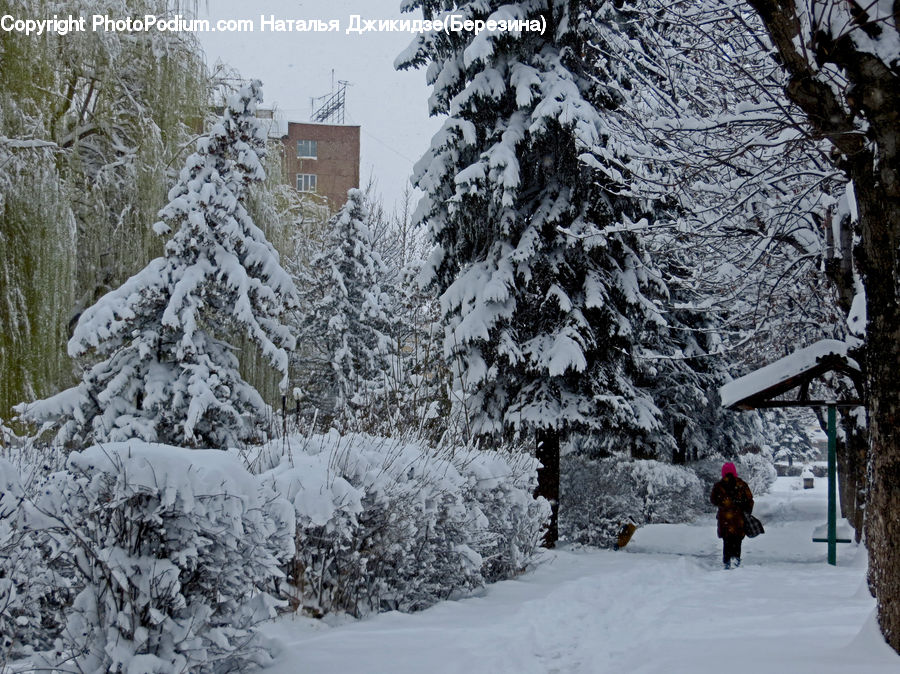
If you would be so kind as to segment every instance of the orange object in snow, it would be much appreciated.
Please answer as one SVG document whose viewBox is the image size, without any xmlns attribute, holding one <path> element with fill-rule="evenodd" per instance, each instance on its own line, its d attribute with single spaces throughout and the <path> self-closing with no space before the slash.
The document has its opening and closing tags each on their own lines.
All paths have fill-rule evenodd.
<svg viewBox="0 0 900 674">
<path fill-rule="evenodd" d="M 619 531 L 616 544 L 612 547 L 615 551 L 625 547 L 628 544 L 637 528 L 635 524 L 631 522 L 623 524 Z"/>
</svg>

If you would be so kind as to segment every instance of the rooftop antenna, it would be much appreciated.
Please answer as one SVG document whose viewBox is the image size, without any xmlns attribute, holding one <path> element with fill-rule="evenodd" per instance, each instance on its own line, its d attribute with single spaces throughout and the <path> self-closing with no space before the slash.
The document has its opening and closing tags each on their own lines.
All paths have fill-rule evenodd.
<svg viewBox="0 0 900 674">
<path fill-rule="evenodd" d="M 340 124 L 344 124 L 345 120 L 345 101 L 346 89 L 349 83 L 348 81 L 338 80 L 336 90 L 332 80 L 332 92 L 331 94 L 312 99 L 312 107 L 315 108 L 315 101 L 322 101 L 318 108 L 313 111 L 311 118 L 313 122 L 318 122 Z"/>
</svg>

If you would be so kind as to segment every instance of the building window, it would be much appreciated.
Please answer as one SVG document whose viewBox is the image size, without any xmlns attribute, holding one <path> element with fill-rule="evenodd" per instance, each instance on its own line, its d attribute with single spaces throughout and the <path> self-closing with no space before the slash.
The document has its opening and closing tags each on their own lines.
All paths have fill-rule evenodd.
<svg viewBox="0 0 900 674">
<path fill-rule="evenodd" d="M 317 140 L 297 140 L 297 158 L 308 158 L 317 159 Z"/>
<path fill-rule="evenodd" d="M 313 174 L 297 174 L 297 190 L 301 192 L 316 192 L 317 184 L 317 175 Z"/>
</svg>

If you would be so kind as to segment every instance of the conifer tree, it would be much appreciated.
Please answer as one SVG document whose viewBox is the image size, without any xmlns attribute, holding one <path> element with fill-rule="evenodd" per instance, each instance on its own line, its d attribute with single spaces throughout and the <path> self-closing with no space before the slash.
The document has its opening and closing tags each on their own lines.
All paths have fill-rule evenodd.
<svg viewBox="0 0 900 674">
<path fill-rule="evenodd" d="M 67 348 L 73 358 L 99 356 L 100 361 L 86 368 L 79 384 L 50 398 L 18 408 L 27 421 L 62 421 L 57 440 L 67 443 L 116 441 L 134 437 L 177 445 L 224 447 L 260 438 L 266 407 L 259 394 L 239 376 L 237 358 L 227 340 L 243 332 L 283 376 L 282 387 L 287 387 L 288 350 L 293 348 L 294 339 L 279 319 L 284 310 L 296 303 L 294 283 L 280 265 L 277 253 L 248 215 L 244 204 L 249 187 L 265 178 L 259 158 L 265 153 L 265 134 L 254 114 L 261 99 L 261 84 L 255 80 L 230 98 L 219 121 L 198 141 L 196 152 L 189 157 L 153 230 L 162 237 L 171 234 L 165 253 L 82 314 Z"/>
<path fill-rule="evenodd" d="M 359 189 L 350 189 L 345 204 L 329 223 L 322 248 L 311 260 L 306 301 L 298 322 L 305 350 L 300 382 L 305 399 L 325 415 L 324 421 L 335 423 L 341 430 L 360 430 L 370 427 L 364 417 L 375 413 L 385 392 L 385 370 L 391 345 L 387 327 L 389 298 L 381 288 L 384 266 L 380 256 L 374 249 L 365 196 Z"/>
<path fill-rule="evenodd" d="M 441 291 L 445 325 L 445 354 L 468 395 L 475 432 L 486 437 L 512 431 L 534 432 L 540 463 L 538 493 L 554 503 L 554 514 L 544 542 L 555 544 L 560 442 L 576 431 L 627 442 L 660 425 L 660 412 L 650 396 L 635 385 L 635 362 L 630 353 L 644 323 L 661 320 L 658 306 L 647 297 L 660 279 L 650 272 L 635 225 L 641 213 L 637 203 L 617 196 L 621 180 L 600 109 L 615 104 L 613 87 L 599 85 L 582 56 L 592 36 L 591 3 L 549 0 L 454 2 L 410 0 L 405 9 L 421 8 L 426 19 L 441 20 L 522 22 L 519 30 L 432 32 L 419 37 L 398 60 L 399 67 L 427 67 L 427 79 L 435 87 L 430 99 L 431 113 L 448 117 L 416 169 L 416 183 L 426 194 L 417 211 L 435 243 L 430 279 Z"/>
<path fill-rule="evenodd" d="M 647 239 L 667 294 L 657 300 L 663 306 L 662 321 L 647 325 L 636 347 L 636 358 L 644 364 L 637 382 L 650 393 L 661 412 L 662 425 L 644 439 L 635 455 L 667 462 L 684 463 L 718 454 L 734 457 L 748 446 L 765 444 L 758 413 L 737 414 L 721 408 L 717 389 L 731 379 L 729 372 L 729 358 L 723 346 L 723 318 L 708 297 L 703 296 L 694 285 L 689 255 L 671 236 L 657 235 Z"/>
</svg>

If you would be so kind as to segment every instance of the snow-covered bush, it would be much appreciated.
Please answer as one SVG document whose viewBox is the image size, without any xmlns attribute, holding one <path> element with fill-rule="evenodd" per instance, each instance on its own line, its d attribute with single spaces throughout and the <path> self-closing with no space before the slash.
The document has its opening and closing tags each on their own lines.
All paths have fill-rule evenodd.
<svg viewBox="0 0 900 674">
<path fill-rule="evenodd" d="M 773 462 L 771 450 L 767 447 L 758 450 L 747 451 L 736 458 L 724 458 L 720 456 L 692 463 L 691 467 L 700 479 L 708 496 L 715 483 L 721 479 L 721 469 L 724 462 L 729 461 L 735 463 L 739 477 L 747 483 L 755 497 L 768 492 L 777 475 Z M 708 510 L 714 510 L 713 506 L 707 501 L 703 506 Z"/>
<path fill-rule="evenodd" d="M 622 523 L 632 521 L 636 524 L 689 521 L 702 512 L 708 493 L 695 473 L 688 468 L 650 460 L 633 460 L 614 457 L 596 460 L 569 453 L 562 461 L 560 523 L 561 536 L 571 541 L 604 547 L 611 546 Z"/>
<path fill-rule="evenodd" d="M 748 453 L 740 456 L 737 463 L 738 474 L 748 485 L 754 495 L 760 495 L 768 492 L 777 477 L 777 472 L 775 468 L 771 452 L 767 447 L 756 453 Z"/>
<path fill-rule="evenodd" d="M 545 501 L 532 498 L 535 464 L 529 457 L 516 458 L 493 452 L 459 451 L 438 456 L 415 444 L 358 434 L 341 437 L 336 433 L 304 439 L 295 435 L 286 446 L 272 442 L 259 458 L 264 480 L 293 502 L 297 519 L 297 555 L 288 568 L 295 606 L 315 615 L 342 610 L 356 615 L 381 610 L 416 610 L 489 581 L 510 577 L 523 569 L 534 554 L 549 507 Z"/>
<path fill-rule="evenodd" d="M 73 550 L 75 581 L 82 587 L 67 613 L 67 622 L 51 653 L 46 654 L 46 665 L 62 671 L 218 672 L 241 670 L 268 660 L 254 626 L 273 615 L 277 602 L 271 594 L 282 575 L 279 566 L 293 554 L 294 515 L 291 506 L 248 473 L 237 458 L 216 450 L 192 450 L 133 441 L 93 447 L 69 456 L 67 469 L 48 476 L 34 504 L 44 521 L 34 521 L 34 527 L 58 533 Z"/>
<path fill-rule="evenodd" d="M 541 525 L 550 515 L 549 504 L 544 498 L 536 500 L 533 496 L 537 484 L 536 461 L 527 454 L 511 454 L 483 450 L 455 454 L 452 460 L 467 478 L 468 499 L 476 503 L 487 520 L 487 527 L 476 548 L 483 558 L 482 573 L 486 582 L 493 582 L 515 576 L 523 570 L 542 542 Z"/>
<path fill-rule="evenodd" d="M 11 444 L 16 438 L 15 433 L 3 423 L 3 419 L 0 417 L 0 448 L 4 448 Z"/>
<path fill-rule="evenodd" d="M 0 458 L 0 666 L 6 661 L 13 646 L 16 622 L 23 608 L 21 595 L 13 572 L 17 564 L 11 558 L 18 549 L 15 524 L 25 492 L 21 486 L 18 473 L 13 466 Z"/>
<path fill-rule="evenodd" d="M 19 470 L 10 462 L 0 458 L 0 664 L 8 660 L 30 655 L 34 651 L 49 648 L 64 624 L 66 608 L 70 605 L 76 591 L 72 576 L 72 559 L 67 547 L 53 531 L 35 530 L 30 526 L 35 516 L 29 500 L 33 493 L 35 482 L 29 479 L 24 485 Z M 28 452 L 32 458 L 38 455 Z"/>
</svg>

